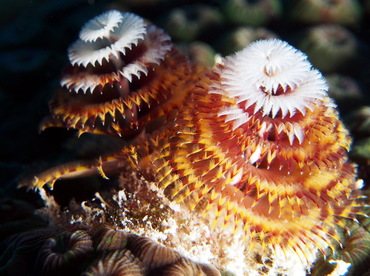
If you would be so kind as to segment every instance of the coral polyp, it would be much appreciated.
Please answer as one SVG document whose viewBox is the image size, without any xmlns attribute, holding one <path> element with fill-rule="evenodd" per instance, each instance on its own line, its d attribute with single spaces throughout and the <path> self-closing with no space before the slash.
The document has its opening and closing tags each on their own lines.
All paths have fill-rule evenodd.
<svg viewBox="0 0 370 276">
<path fill-rule="evenodd" d="M 325 24 L 321 25 L 317 25 L 310 28 L 304 33 L 297 46 L 308 55 L 310 56 L 310 60 L 314 66 L 324 73 L 343 72 L 349 72 L 351 68 L 356 68 L 361 58 L 361 53 L 359 41 L 349 30 L 342 26 L 331 24 Z"/>
<path fill-rule="evenodd" d="M 51 116 L 43 122 L 42 129 L 54 126 L 78 129 L 80 133 L 87 132 L 131 137 L 137 135 L 148 123 L 168 113 L 176 103 L 173 99 L 177 92 L 177 87 L 182 86 L 183 80 L 188 77 L 190 70 L 188 60 L 173 48 L 170 37 L 157 27 L 147 25 L 142 18 L 130 13 L 123 13 L 113 10 L 96 17 L 85 24 L 80 33 L 78 40 L 69 47 L 69 59 L 71 64 L 65 69 L 61 81 L 62 88 L 54 97 L 50 104 Z"/>
<path fill-rule="evenodd" d="M 131 235 L 128 240 L 127 247 L 132 252 L 145 264 L 145 266 L 151 269 L 157 269 L 177 262 L 181 257 L 181 256 L 172 250 L 166 247 L 157 244 L 151 240 L 147 238 L 134 235 Z"/>
<path fill-rule="evenodd" d="M 259 0 L 255 1 L 245 0 L 228 0 L 219 2 L 222 3 L 221 8 L 224 12 L 225 16 L 227 20 L 235 24 L 243 25 L 260 26 L 266 24 L 274 19 L 278 18 L 281 14 L 281 1 L 269 0 Z"/>
<path fill-rule="evenodd" d="M 124 275 L 141 276 L 146 274 L 145 267 L 141 264 L 140 260 L 130 253 L 131 252 L 127 250 L 117 251 L 113 251 L 107 254 L 101 259 L 99 261 L 96 265 L 91 267 L 88 272 L 86 272 L 82 275 L 87 276 L 92 276 L 115 275 Z"/>
<path fill-rule="evenodd" d="M 308 24 L 329 23 L 333 23 L 343 25 L 353 26 L 358 25 L 362 17 L 362 13 L 360 1 L 354 0 L 341 0 L 331 1 L 309 0 L 299 0 L 293 2 L 289 9 L 291 18 L 296 21 Z"/>
<path fill-rule="evenodd" d="M 209 276 L 219 276 L 221 275 L 218 271 L 213 268 L 206 265 L 194 263 L 184 258 L 182 258 L 177 262 L 164 268 L 162 274 L 160 275 L 167 276 L 175 276 L 173 275 L 180 276 L 190 275 Z"/>
<path fill-rule="evenodd" d="M 39 253 L 38 258 L 39 265 L 42 269 L 44 274 L 53 273 L 51 274 L 58 275 L 69 274 L 74 269 L 73 267 L 86 260 L 93 251 L 92 242 L 91 238 L 85 231 L 79 230 L 71 234 L 67 233 L 63 233 L 55 237 L 47 239 L 44 244 Z"/>
</svg>

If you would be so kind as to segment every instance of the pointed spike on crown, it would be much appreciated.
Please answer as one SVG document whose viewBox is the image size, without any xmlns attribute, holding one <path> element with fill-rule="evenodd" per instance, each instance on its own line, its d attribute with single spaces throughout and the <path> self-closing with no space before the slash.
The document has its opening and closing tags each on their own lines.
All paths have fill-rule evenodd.
<svg viewBox="0 0 370 276">
<path fill-rule="evenodd" d="M 313 104 L 319 101 L 323 102 L 327 94 L 328 87 L 323 77 L 320 72 L 312 68 L 305 54 L 291 46 L 286 42 L 276 39 L 260 40 L 253 43 L 248 47 L 225 59 L 223 66 L 219 66 L 217 70 L 221 78 L 221 85 L 211 86 L 210 93 L 222 94 L 236 99 L 236 102 L 246 110 L 250 107 L 254 106 L 254 114 L 261 112 L 262 116 L 270 115 L 274 118 L 279 115 L 283 118 L 288 117 L 292 117 L 298 112 L 304 115 L 307 109 L 311 110 Z M 226 115 L 227 120 L 233 120 L 233 117 L 223 112 L 218 115 L 220 116 Z M 238 120 L 236 115 L 234 120 Z"/>
<path fill-rule="evenodd" d="M 80 32 L 79 36 L 82 41 L 89 42 L 94 42 L 99 39 L 104 38 L 109 38 L 110 34 L 114 28 L 117 28 L 123 19 L 122 13 L 116 10 L 112 10 L 104 13 L 88 21 L 83 27 Z"/>
<path fill-rule="evenodd" d="M 146 32 L 146 26 L 143 19 L 140 17 L 130 13 L 121 13 L 117 11 L 109 11 L 90 20 L 82 29 L 80 33 L 80 39 L 70 46 L 69 51 L 69 58 L 72 65 L 82 65 L 85 67 L 90 64 L 94 66 L 97 63 L 101 64 L 104 60 L 109 61 L 111 56 L 119 57 L 119 53 L 125 54 L 126 49 L 130 49 L 132 45 L 136 45 L 138 41 L 143 39 Z"/>
<path fill-rule="evenodd" d="M 166 60 L 166 55 L 170 53 L 173 48 L 170 37 L 162 30 L 153 25 L 146 26 L 142 18 L 130 13 L 121 13 L 117 11 L 109 11 L 92 19 L 82 28 L 79 39 L 70 46 L 69 51 L 69 58 L 72 66 L 62 75 L 61 86 L 65 86 L 68 90 L 77 92 L 79 90 L 85 92 L 102 91 L 106 85 L 117 83 L 127 80 L 130 82 L 134 79 L 139 79 L 149 74 L 155 65 L 159 65 Z M 105 71 L 109 67 L 116 69 L 109 72 Z M 131 61 L 128 64 L 125 57 Z M 135 48 L 140 50 L 135 52 Z"/>
</svg>

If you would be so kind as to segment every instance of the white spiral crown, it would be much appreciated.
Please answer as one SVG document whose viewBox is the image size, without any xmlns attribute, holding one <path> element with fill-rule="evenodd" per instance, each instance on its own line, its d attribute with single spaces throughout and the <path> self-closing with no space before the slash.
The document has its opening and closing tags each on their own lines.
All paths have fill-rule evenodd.
<svg viewBox="0 0 370 276">
<path fill-rule="evenodd" d="M 146 27 L 143 19 L 131 13 L 123 13 L 113 10 L 102 14 L 92 19 L 85 24 L 80 33 L 80 39 L 75 42 L 69 49 L 69 58 L 72 65 L 82 65 L 85 67 L 89 64 L 94 66 L 97 61 L 101 65 L 104 60 L 109 61 L 111 56 L 118 58 L 120 53 L 125 54 L 126 49 L 131 49 L 132 45 L 137 45 L 138 41 L 144 38 L 146 31 Z"/>
<path fill-rule="evenodd" d="M 277 39 L 255 41 L 246 48 L 229 57 L 224 60 L 224 66 L 217 70 L 221 78 L 221 83 L 217 86 L 211 87 L 210 93 L 222 94 L 234 98 L 239 105 L 223 110 L 219 115 L 221 116 L 226 115 L 226 121 L 234 121 L 235 127 L 237 127 L 248 121 L 250 117 L 258 112 L 262 112 L 262 117 L 267 115 L 273 118 L 279 115 L 282 119 L 289 115 L 291 117 L 298 112 L 305 115 L 307 109 L 312 110 L 312 105 L 319 101 L 323 101 L 327 94 L 328 87 L 324 79 L 319 71 L 312 68 L 305 55 L 285 42 Z M 254 105 L 253 111 L 246 112 L 245 110 Z"/>
<path fill-rule="evenodd" d="M 76 92 L 82 90 L 85 94 L 88 90 L 92 93 L 98 86 L 100 90 L 107 84 L 111 85 L 115 82 L 119 84 L 125 79 L 131 82 L 134 75 L 138 78 L 149 73 L 152 66 L 160 64 L 168 52 L 172 49 L 172 45 L 170 37 L 160 29 L 152 25 L 146 26 L 143 19 L 131 13 L 122 13 L 116 10 L 112 10 L 95 17 L 86 23 L 81 30 L 78 40 L 69 47 L 69 58 L 72 66 L 79 67 L 63 75 L 61 81 L 61 85 L 67 87 L 68 90 Z M 110 63 L 116 70 L 106 72 L 103 70 L 99 71 L 99 66 L 102 66 L 104 61 Z M 139 47 L 139 52 L 134 53 L 132 58 L 127 59 L 135 49 L 135 47 Z M 90 69 L 86 66 L 91 66 L 98 69 L 94 71 Z"/>
</svg>

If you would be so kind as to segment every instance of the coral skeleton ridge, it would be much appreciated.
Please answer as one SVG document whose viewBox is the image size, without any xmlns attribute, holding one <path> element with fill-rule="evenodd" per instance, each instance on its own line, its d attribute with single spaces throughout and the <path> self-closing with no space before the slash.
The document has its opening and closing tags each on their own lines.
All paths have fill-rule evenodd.
<svg viewBox="0 0 370 276">
<path fill-rule="evenodd" d="M 138 15 L 109 11 L 91 20 L 82 28 L 79 40 L 69 48 L 70 63 L 62 77 L 62 88 L 50 103 L 51 115 L 43 124 L 43 128 L 57 126 L 79 129 L 80 133 L 89 132 L 132 138 L 130 146 L 123 147 L 120 152 L 86 163 L 71 163 L 51 169 L 24 185 L 41 188 L 48 183 L 52 186 L 57 179 L 91 172 L 97 169 L 104 176 L 106 166 L 122 168 L 121 163 L 130 159 L 133 171 L 138 170 L 147 181 L 153 183 L 169 201 L 177 203 L 204 221 L 215 234 L 227 240 L 238 236 L 244 242 L 247 254 L 254 252 L 277 259 L 283 255 L 288 259 L 295 255 L 303 268 L 309 268 L 320 250 L 324 255 L 327 248 L 336 249 L 340 244 L 337 226 L 345 228 L 344 219 L 355 219 L 355 215 L 361 214 L 361 181 L 356 179 L 356 168 L 347 158 L 351 140 L 347 131 L 340 120 L 334 103 L 327 95 L 328 86 L 320 72 L 312 67 L 306 55 L 279 39 L 260 40 L 224 59 L 213 68 L 205 69 L 192 65 L 172 45 L 168 36 L 155 26 L 148 26 Z"/>
</svg>

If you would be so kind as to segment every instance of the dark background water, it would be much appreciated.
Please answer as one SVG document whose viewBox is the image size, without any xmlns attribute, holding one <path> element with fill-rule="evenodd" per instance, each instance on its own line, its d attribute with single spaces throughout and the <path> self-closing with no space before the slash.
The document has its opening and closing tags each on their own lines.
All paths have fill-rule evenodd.
<svg viewBox="0 0 370 276">
<path fill-rule="evenodd" d="M 181 0 L 177 1 L 165 0 L 130 1 L 36 0 L 0 0 L 0 7 L 0 160 L 0 198 L 14 197 L 23 199 L 37 206 L 41 204 L 36 195 L 23 189 L 16 190 L 17 183 L 24 174 L 39 171 L 65 160 L 72 160 L 80 157 L 73 142 L 76 138 L 76 132 L 63 129 L 49 129 L 40 133 L 39 124 L 48 113 L 48 102 L 58 87 L 61 73 L 68 61 L 67 54 L 68 46 L 75 40 L 82 25 L 88 20 L 104 11 L 112 8 L 134 12 L 160 26 L 171 34 L 175 43 L 188 44 L 192 41 L 201 41 L 207 43 L 216 52 L 223 53 L 225 46 L 220 42 L 238 27 L 247 26 L 224 18 L 223 3 L 228 1 L 191 1 Z M 351 113 L 363 106 L 369 105 L 370 71 L 369 59 L 370 31 L 369 27 L 370 1 L 360 1 L 362 14 L 355 24 L 344 26 L 354 37 L 359 46 L 358 50 L 361 54 L 359 59 L 351 60 L 343 67 L 329 74 L 338 73 L 349 77 L 358 85 L 360 94 L 352 93 L 351 86 L 342 88 L 349 93 L 340 94 L 336 100 L 343 118 L 352 118 Z M 306 30 L 320 23 L 305 23 L 292 18 L 296 1 L 281 1 L 281 12 L 261 25 L 297 47 L 307 34 Z M 183 10 L 191 23 L 203 24 L 199 14 L 200 4 L 220 12 L 221 20 L 216 19 L 195 34 L 190 33 L 189 29 L 172 29 L 168 19 L 175 9 Z M 359 163 L 360 176 L 368 182 L 369 160 L 366 155 L 352 157 Z M 354 145 L 370 136 L 370 129 L 365 125 L 364 129 L 351 128 L 355 140 Z M 370 114 L 360 117 L 354 120 L 368 120 Z M 347 124 L 355 119 L 347 119 Z M 78 143 L 83 143 L 83 137 Z"/>
</svg>

